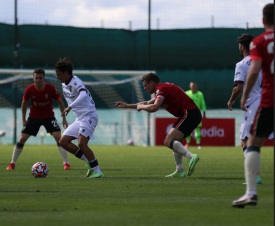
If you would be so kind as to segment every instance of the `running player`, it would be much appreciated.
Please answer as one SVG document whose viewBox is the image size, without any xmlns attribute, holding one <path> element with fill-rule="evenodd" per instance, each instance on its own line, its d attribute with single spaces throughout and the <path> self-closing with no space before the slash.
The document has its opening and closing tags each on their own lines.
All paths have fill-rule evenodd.
<svg viewBox="0 0 275 226">
<path fill-rule="evenodd" d="M 23 150 L 24 145 L 30 136 L 36 136 L 39 130 L 42 125 L 46 128 L 47 133 L 51 133 L 51 134 L 57 142 L 58 148 L 63 160 L 65 170 L 70 170 L 70 164 L 69 166 L 67 151 L 62 148 L 59 144 L 59 141 L 61 137 L 61 133 L 60 128 L 54 115 L 52 104 L 53 97 L 57 102 L 59 106 L 61 112 L 63 112 L 65 108 L 61 96 L 52 84 L 45 83 L 45 70 L 38 68 L 34 70 L 33 75 L 34 84 L 27 87 L 24 94 L 22 103 L 21 107 L 22 111 L 22 120 L 23 128 L 19 140 L 14 148 L 12 157 L 12 161 L 6 169 L 8 170 L 12 170 L 15 168 L 16 162 Z M 26 113 L 29 99 L 31 100 L 31 104 L 29 116 L 28 120 L 26 122 Z M 62 124 L 65 129 L 68 125 L 65 116 L 63 116 Z"/>
<path fill-rule="evenodd" d="M 189 161 L 189 165 L 187 173 L 190 177 L 194 170 L 196 165 L 200 158 L 197 154 L 193 154 L 184 147 L 181 142 L 184 141 L 199 124 L 201 121 L 202 116 L 200 111 L 192 100 L 185 93 L 181 88 L 171 83 L 160 83 L 160 79 L 157 75 L 153 73 L 146 74 L 142 78 L 144 89 L 150 94 L 156 93 L 156 97 L 151 100 L 134 104 L 128 104 L 121 102 L 116 102 L 115 105 L 119 108 L 130 108 L 137 109 L 137 111 L 143 110 L 149 112 L 154 112 L 158 111 L 161 106 L 171 114 L 178 118 L 178 119 L 170 130 L 167 136 L 164 141 L 164 145 L 173 150 L 176 164 L 176 171 L 165 177 L 186 177 L 186 173 L 184 172 L 183 165 L 182 156 L 185 156 Z"/>
<path fill-rule="evenodd" d="M 246 84 L 241 101 L 241 108 L 246 111 L 245 105 L 250 92 L 258 77 L 260 69 L 262 68 L 263 80 L 263 90 L 260 104 L 252 125 L 247 143 L 248 148 L 245 160 L 245 177 L 247 182 L 245 195 L 232 202 L 232 206 L 242 208 L 246 205 L 256 205 L 258 201 L 257 192 L 257 176 L 259 175 L 261 166 L 260 159 L 260 149 L 266 139 L 274 130 L 274 55 L 274 3 L 269 3 L 263 9 L 263 23 L 265 28 L 265 32 L 253 39 L 250 45 L 251 65 L 246 80 Z"/>
<path fill-rule="evenodd" d="M 63 111 L 61 115 L 64 116 L 68 114 L 72 110 L 76 117 L 75 122 L 68 127 L 63 134 L 60 140 L 60 145 L 68 151 L 73 154 L 78 158 L 87 162 L 86 167 L 88 170 L 87 177 L 92 178 L 100 178 L 104 176 L 99 167 L 98 162 L 94 155 L 92 151 L 88 146 L 89 139 L 94 140 L 93 134 L 98 121 L 98 117 L 94 102 L 90 93 L 86 88 L 81 80 L 77 77 L 72 74 L 73 69 L 73 65 L 68 58 L 61 59 L 55 64 L 55 69 L 57 77 L 61 82 L 64 96 L 69 106 Z M 78 138 L 78 147 L 70 141 Z"/>
<path fill-rule="evenodd" d="M 203 111 L 203 116 L 205 119 L 206 115 L 206 107 L 203 93 L 197 90 L 197 83 L 192 81 L 190 84 L 190 90 L 186 91 L 186 93 L 194 102 L 201 111 Z M 200 144 L 201 140 L 200 131 L 200 127 L 202 126 L 202 122 L 201 121 L 197 128 L 195 128 L 195 135 L 197 147 L 199 149 L 201 149 L 201 145 Z M 186 142 L 185 148 L 187 148 L 189 145 L 191 140 L 191 136 L 188 136 L 186 139 L 187 144 Z"/>
<path fill-rule="evenodd" d="M 251 55 L 250 57 L 249 47 L 250 43 L 254 37 L 253 35 L 249 34 L 243 34 L 242 36 L 237 38 L 240 54 L 244 59 L 236 64 L 234 82 L 234 87 L 230 98 L 227 104 L 229 110 L 232 111 L 232 106 L 236 100 L 241 94 L 245 86 L 246 77 L 250 67 L 250 61 Z M 249 134 L 249 132 L 260 103 L 262 90 L 263 90 L 262 85 L 262 72 L 260 71 L 257 79 L 253 87 L 245 104 L 246 110 L 243 115 L 242 120 L 240 131 L 241 147 L 242 145 L 244 157 L 246 157 L 247 149 L 247 141 Z M 258 184 L 262 184 L 262 181 L 260 175 L 258 175 L 257 182 Z"/>
</svg>

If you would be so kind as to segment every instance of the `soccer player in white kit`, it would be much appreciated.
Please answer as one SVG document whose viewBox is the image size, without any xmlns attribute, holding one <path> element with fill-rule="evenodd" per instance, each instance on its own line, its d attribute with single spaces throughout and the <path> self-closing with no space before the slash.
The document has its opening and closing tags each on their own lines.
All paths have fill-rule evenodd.
<svg viewBox="0 0 275 226">
<path fill-rule="evenodd" d="M 232 111 L 232 106 L 237 98 L 240 96 L 244 88 L 245 84 L 246 77 L 250 67 L 250 59 L 251 57 L 249 53 L 249 47 L 250 43 L 254 37 L 253 35 L 249 34 L 243 34 L 242 36 L 237 38 L 239 44 L 239 48 L 240 54 L 244 59 L 236 64 L 234 82 L 234 87 L 230 98 L 227 104 L 230 111 Z M 256 82 L 253 87 L 245 104 L 246 110 L 243 115 L 242 120 L 240 131 L 241 145 L 243 149 L 244 157 L 246 157 L 247 145 L 247 140 L 249 136 L 251 126 L 253 123 L 254 118 L 259 106 L 261 99 L 261 94 L 263 90 L 262 83 L 262 72 L 260 71 Z M 262 181 L 260 175 L 258 175 L 257 182 L 258 184 L 262 184 Z M 271 134 L 268 139 L 272 139 L 275 135 Z"/>
<path fill-rule="evenodd" d="M 57 77 L 61 82 L 64 96 L 69 106 L 63 111 L 61 115 L 68 114 L 72 110 L 76 117 L 75 122 L 70 125 L 65 131 L 62 136 L 59 142 L 61 146 L 74 155 L 78 158 L 87 162 L 86 167 L 88 169 L 87 176 L 89 178 L 101 178 L 105 176 L 100 170 L 97 159 L 96 159 L 92 150 L 88 146 L 89 139 L 93 140 L 94 136 L 93 134 L 96 126 L 98 122 L 98 117 L 94 102 L 90 93 L 86 88 L 81 80 L 77 77 L 72 74 L 73 69 L 73 65 L 67 57 L 62 60 L 60 59 L 55 66 L 55 70 Z M 70 141 L 78 138 L 78 147 Z"/>
</svg>

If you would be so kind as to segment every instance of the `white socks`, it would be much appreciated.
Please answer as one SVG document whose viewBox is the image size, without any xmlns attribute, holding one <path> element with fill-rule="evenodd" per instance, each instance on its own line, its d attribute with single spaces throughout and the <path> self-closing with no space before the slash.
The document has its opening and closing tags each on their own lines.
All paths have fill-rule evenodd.
<svg viewBox="0 0 275 226">
<path fill-rule="evenodd" d="M 12 159 L 11 163 L 15 163 L 13 164 L 16 165 L 16 162 L 21 153 L 22 153 L 23 149 L 22 148 L 20 149 L 15 146 L 13 152 Z"/>
<path fill-rule="evenodd" d="M 81 158 L 80 159 L 85 161 L 86 163 L 90 163 L 89 162 L 85 155 L 83 154 Z"/>
<path fill-rule="evenodd" d="M 174 157 L 176 165 L 176 172 L 177 172 L 179 173 L 184 171 L 183 166 L 183 164 L 182 155 L 176 152 L 172 152 L 174 153 Z"/>
<path fill-rule="evenodd" d="M 252 195 L 256 194 L 257 182 L 257 178 L 260 172 L 261 165 L 260 158 L 260 153 L 256 151 L 251 151 L 247 153 L 245 160 L 245 176 L 247 185 L 246 188 L 246 194 L 248 195 Z"/>
<path fill-rule="evenodd" d="M 191 159 L 193 155 L 193 154 L 186 149 L 179 141 L 174 141 L 173 146 L 173 151 L 178 153 L 179 154 L 184 156 L 188 159 Z"/>
<path fill-rule="evenodd" d="M 68 154 L 66 150 L 60 146 L 58 146 L 58 150 L 60 154 L 61 155 L 63 160 L 63 164 L 68 163 L 69 165 L 68 158 Z"/>
</svg>

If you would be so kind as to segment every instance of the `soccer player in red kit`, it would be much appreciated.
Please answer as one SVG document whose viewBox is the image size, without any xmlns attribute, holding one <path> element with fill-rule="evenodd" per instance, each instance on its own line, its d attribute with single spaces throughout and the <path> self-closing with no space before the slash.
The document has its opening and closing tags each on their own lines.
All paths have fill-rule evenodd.
<svg viewBox="0 0 275 226">
<path fill-rule="evenodd" d="M 65 170 L 69 170 L 70 166 L 68 162 L 68 155 L 66 150 L 59 145 L 59 141 L 61 137 L 61 133 L 60 128 L 54 115 L 52 104 L 53 97 L 58 103 L 61 112 L 63 112 L 65 108 L 61 96 L 53 85 L 44 82 L 45 80 L 45 71 L 39 68 L 34 71 L 33 76 L 34 84 L 27 87 L 24 94 L 21 108 L 22 110 L 22 120 L 23 128 L 19 140 L 14 148 L 12 157 L 12 161 L 6 169 L 8 170 L 12 170 L 15 168 L 16 162 L 23 150 L 24 145 L 31 135 L 36 136 L 38 132 L 41 125 L 45 126 L 47 133 L 51 133 L 57 142 L 58 148 L 63 160 Z M 29 116 L 28 120 L 26 122 L 26 113 L 28 105 L 28 100 L 31 100 L 31 104 Z M 68 125 L 64 115 L 62 123 L 65 129 Z"/>
<path fill-rule="evenodd" d="M 178 119 L 170 130 L 164 141 L 164 145 L 173 150 L 176 164 L 176 171 L 165 177 L 186 177 L 183 167 L 182 156 L 185 156 L 189 161 L 189 165 L 187 173 L 190 177 L 194 170 L 196 165 L 200 158 L 197 154 L 193 154 L 184 147 L 181 142 L 185 140 L 199 124 L 202 118 L 201 112 L 191 98 L 187 96 L 183 90 L 179 87 L 171 83 L 160 83 L 159 77 L 154 73 L 150 73 L 142 77 L 144 89 L 150 94 L 156 93 L 156 97 L 149 101 L 142 102 L 135 104 L 128 104 L 121 102 L 115 102 L 116 106 L 120 108 L 133 108 L 139 111 L 143 110 L 149 112 L 154 112 L 158 111 L 160 107 L 162 107 Z"/>
<path fill-rule="evenodd" d="M 245 167 L 246 191 L 245 195 L 232 202 L 232 207 L 237 207 L 244 208 L 245 205 L 256 205 L 258 200 L 256 188 L 257 188 L 257 177 L 260 172 L 260 149 L 266 139 L 274 130 L 274 21 L 274 3 L 268 4 L 263 8 L 263 23 L 265 28 L 265 32 L 253 39 L 250 45 L 251 63 L 250 69 L 247 76 L 245 89 L 241 101 L 241 108 L 245 111 L 245 103 L 251 90 L 257 79 L 260 69 L 262 69 L 263 79 L 263 90 L 260 104 L 252 125 L 247 143 L 248 148 L 245 163 Z"/>
</svg>

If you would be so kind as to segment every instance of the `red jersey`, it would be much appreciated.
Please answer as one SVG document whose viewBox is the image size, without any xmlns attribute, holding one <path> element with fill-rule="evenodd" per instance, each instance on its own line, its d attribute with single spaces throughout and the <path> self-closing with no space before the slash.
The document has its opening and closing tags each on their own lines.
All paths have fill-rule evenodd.
<svg viewBox="0 0 275 226">
<path fill-rule="evenodd" d="M 54 114 L 52 104 L 52 99 L 58 100 L 62 97 L 61 96 L 58 92 L 54 86 L 48 83 L 44 83 L 44 89 L 42 90 L 37 90 L 35 84 L 33 84 L 27 87 L 24 94 L 23 99 L 27 102 L 30 98 L 31 100 L 31 105 L 30 110 L 29 117 L 39 119 L 43 119 L 47 118 L 54 117 Z"/>
<path fill-rule="evenodd" d="M 191 98 L 179 87 L 171 83 L 162 83 L 157 86 L 156 95 L 155 99 L 159 98 L 163 98 L 163 102 L 161 106 L 165 109 L 170 113 L 176 117 L 179 117 L 181 113 L 185 110 L 189 110 L 193 109 L 198 108 Z"/>
<path fill-rule="evenodd" d="M 269 108 L 274 107 L 274 32 L 272 31 L 267 31 L 269 32 L 265 32 L 253 39 L 250 45 L 250 52 L 251 56 L 250 60 L 257 59 L 261 61 L 262 61 L 263 86 L 263 91 L 262 93 L 260 106 L 262 107 Z"/>
</svg>

